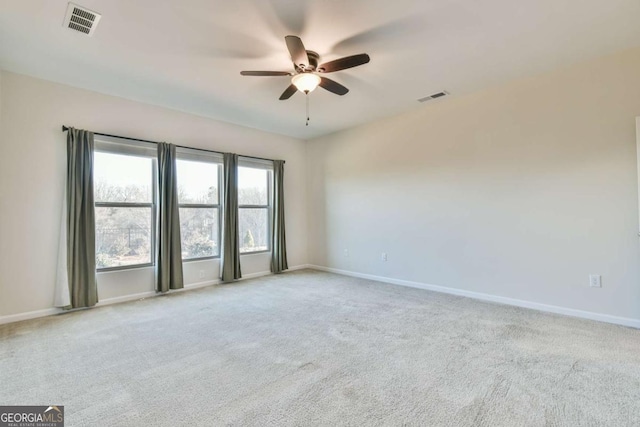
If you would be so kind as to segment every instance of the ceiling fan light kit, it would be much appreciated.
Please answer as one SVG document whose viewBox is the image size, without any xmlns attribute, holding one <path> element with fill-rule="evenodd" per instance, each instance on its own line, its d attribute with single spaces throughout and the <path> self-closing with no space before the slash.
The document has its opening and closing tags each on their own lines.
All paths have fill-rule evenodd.
<svg viewBox="0 0 640 427">
<path fill-rule="evenodd" d="M 292 77 L 292 84 L 295 85 L 298 90 L 306 94 L 310 93 L 317 88 L 321 81 L 321 79 L 318 75 L 311 73 L 302 73 L 296 75 Z"/>
<path fill-rule="evenodd" d="M 319 65 L 319 56 L 315 51 L 306 50 L 300 38 L 289 34 L 285 40 L 293 64 L 294 72 L 282 71 L 241 71 L 240 75 L 247 76 L 292 76 L 291 83 L 278 99 L 283 100 L 289 99 L 297 90 L 307 95 L 319 86 L 328 91 L 341 96 L 349 92 L 348 88 L 333 80 L 318 75 L 318 73 L 324 74 L 351 68 L 368 63 L 371 58 L 365 53 L 341 58 Z M 308 108 L 308 97 L 307 99 L 307 110 Z M 307 114 L 307 125 L 309 119 Z"/>
<path fill-rule="evenodd" d="M 292 35 L 287 35 L 285 40 L 293 64 L 294 72 L 282 71 L 241 71 L 240 75 L 247 76 L 293 76 L 292 81 L 293 88 L 289 86 L 281 96 L 279 100 L 284 100 L 290 98 L 295 92 L 296 88 L 305 93 L 310 92 L 318 86 L 322 87 L 326 90 L 338 95 L 345 95 L 349 90 L 344 86 L 328 78 L 318 75 L 323 74 L 330 73 L 362 65 L 370 62 L 370 57 L 366 54 L 361 54 L 345 57 L 318 65 L 320 57 L 316 52 L 310 50 L 306 50 L 300 38 Z"/>
</svg>

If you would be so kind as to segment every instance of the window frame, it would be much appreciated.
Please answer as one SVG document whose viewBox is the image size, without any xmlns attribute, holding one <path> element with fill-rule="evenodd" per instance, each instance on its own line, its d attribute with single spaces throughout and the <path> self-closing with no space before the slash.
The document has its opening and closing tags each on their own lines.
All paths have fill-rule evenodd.
<svg viewBox="0 0 640 427">
<path fill-rule="evenodd" d="M 96 266 L 96 273 L 118 271 L 151 267 L 155 266 L 157 218 L 157 186 L 158 170 L 157 157 L 142 152 L 144 150 L 137 150 L 136 147 L 127 147 L 128 144 L 117 141 L 117 138 L 96 138 L 96 145 L 94 149 L 94 153 L 105 153 L 150 159 L 152 163 L 151 203 L 129 202 L 100 202 L 94 201 L 94 210 L 99 207 L 114 208 L 151 208 L 150 249 L 151 260 L 147 263 L 124 265 L 100 268 Z"/>
<path fill-rule="evenodd" d="M 178 201 L 178 209 L 183 208 L 217 209 L 218 214 L 217 216 L 218 220 L 217 231 L 218 229 L 216 246 L 218 249 L 218 254 L 210 256 L 191 258 L 186 259 L 181 257 L 182 263 L 215 259 L 219 259 L 221 256 L 221 235 L 222 231 L 221 208 L 221 194 L 223 173 L 221 161 L 215 156 L 206 156 L 194 154 L 190 154 L 192 150 L 182 149 L 176 153 L 176 160 L 195 161 L 199 162 L 215 164 L 217 169 L 217 204 L 199 204 L 187 203 L 183 204 Z M 182 229 L 181 231 L 181 240 L 182 238 Z"/>
<path fill-rule="evenodd" d="M 267 205 L 242 204 L 238 203 L 238 222 L 239 224 L 240 212 L 241 209 L 266 209 L 267 213 L 267 248 L 268 249 L 242 252 L 240 243 L 241 237 L 238 235 L 239 243 L 239 250 L 240 256 L 264 253 L 269 253 L 272 251 L 271 242 L 271 235 L 273 208 L 273 169 L 272 162 L 265 163 L 261 162 L 247 161 L 241 158 L 238 164 L 238 168 L 242 167 L 263 170 L 267 172 L 266 176 L 267 186 Z M 239 191 L 239 181 L 238 183 L 238 193 Z"/>
</svg>

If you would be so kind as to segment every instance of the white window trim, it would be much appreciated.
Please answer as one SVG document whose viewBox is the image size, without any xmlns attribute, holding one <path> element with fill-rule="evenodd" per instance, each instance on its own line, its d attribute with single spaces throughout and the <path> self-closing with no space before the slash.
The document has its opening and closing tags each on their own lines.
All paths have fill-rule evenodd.
<svg viewBox="0 0 640 427">
<path fill-rule="evenodd" d="M 178 203 L 178 208 L 198 208 L 207 209 L 214 208 L 218 210 L 218 222 L 217 226 L 218 230 L 217 237 L 218 241 L 216 243 L 218 250 L 218 254 L 211 256 L 192 258 L 181 258 L 183 263 L 215 259 L 221 258 L 221 237 L 222 233 L 221 208 L 221 191 L 223 183 L 223 173 L 222 168 L 223 158 L 222 154 L 207 151 L 178 147 L 176 151 L 178 161 L 182 160 L 212 163 L 218 165 L 218 199 L 217 204 L 200 204 Z"/>
<path fill-rule="evenodd" d="M 263 250 L 240 252 L 240 256 L 264 253 L 269 253 L 272 251 L 271 242 L 271 233 L 273 209 L 273 161 L 243 157 L 239 157 L 238 167 L 244 167 L 264 170 L 268 171 L 267 178 L 267 205 L 258 205 L 238 204 L 238 217 L 240 213 L 240 209 L 267 209 L 267 249 Z M 240 242 L 238 242 L 240 247 Z"/>
<path fill-rule="evenodd" d="M 135 264 L 100 268 L 96 267 L 96 273 L 102 273 L 151 267 L 155 267 L 156 237 L 157 213 L 157 151 L 156 144 L 111 137 L 95 135 L 94 140 L 94 151 L 98 152 L 141 157 L 152 159 L 152 199 L 151 203 L 109 202 L 94 202 L 94 208 L 101 207 L 112 207 L 133 208 L 140 207 L 151 208 L 151 218 L 150 247 L 151 261 L 148 263 Z"/>
<path fill-rule="evenodd" d="M 238 156 L 238 167 L 248 167 L 252 168 L 259 169 L 273 170 L 273 160 L 261 159 L 249 157 Z"/>
<path fill-rule="evenodd" d="M 217 163 L 221 165 L 223 162 L 223 155 L 220 153 L 209 151 L 189 148 L 183 147 L 177 147 L 176 150 L 177 156 L 179 159 L 196 161 L 205 162 Z"/>
<path fill-rule="evenodd" d="M 94 147 L 95 151 L 128 155 L 157 158 L 157 144 L 148 142 L 129 140 L 128 139 L 96 135 L 94 138 Z"/>
</svg>

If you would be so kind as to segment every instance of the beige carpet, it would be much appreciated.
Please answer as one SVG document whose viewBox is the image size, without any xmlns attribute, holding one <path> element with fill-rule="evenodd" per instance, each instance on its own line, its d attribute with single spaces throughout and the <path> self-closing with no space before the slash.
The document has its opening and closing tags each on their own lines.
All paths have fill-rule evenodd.
<svg viewBox="0 0 640 427">
<path fill-rule="evenodd" d="M 490 426 L 640 426 L 640 331 L 633 329 L 532 311 L 419 290 L 306 270 L 53 317 L 0 326 L 0 404 L 65 405 L 68 426 L 215 426 L 219 425 L 266 426 L 345 425 Z"/>
</svg>

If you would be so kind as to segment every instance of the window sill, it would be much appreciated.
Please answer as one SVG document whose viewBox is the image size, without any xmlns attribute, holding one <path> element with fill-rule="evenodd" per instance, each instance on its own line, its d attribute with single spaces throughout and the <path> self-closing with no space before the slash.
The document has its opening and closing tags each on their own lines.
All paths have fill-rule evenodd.
<svg viewBox="0 0 640 427">
<path fill-rule="evenodd" d="M 251 255 L 255 255 L 271 253 L 271 250 L 265 250 L 261 251 L 243 252 L 240 253 L 240 256 Z"/>
<path fill-rule="evenodd" d="M 220 257 L 218 254 L 217 256 L 213 256 L 196 258 L 183 259 L 182 262 L 183 264 L 186 263 L 201 261 L 205 261 L 218 259 L 219 261 Z"/>
<path fill-rule="evenodd" d="M 155 267 L 153 266 L 155 265 L 150 263 L 148 264 L 141 264 L 126 266 L 121 266 L 104 268 L 96 269 L 96 273 L 98 274 L 114 272 L 133 270 L 151 268 Z"/>
</svg>

